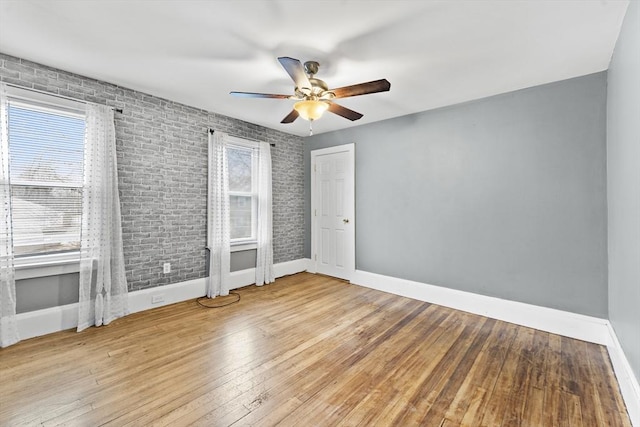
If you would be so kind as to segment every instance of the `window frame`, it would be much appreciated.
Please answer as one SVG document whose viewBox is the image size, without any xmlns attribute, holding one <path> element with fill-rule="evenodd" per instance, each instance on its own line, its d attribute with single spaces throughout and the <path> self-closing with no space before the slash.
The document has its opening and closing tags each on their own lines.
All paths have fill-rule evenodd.
<svg viewBox="0 0 640 427">
<path fill-rule="evenodd" d="M 41 254 L 36 253 L 14 256 L 14 264 L 17 280 L 29 278 L 50 276 L 55 275 L 79 272 L 80 250 L 78 250 Z M 86 111 L 85 104 L 79 101 L 55 97 L 51 95 L 10 86 L 7 86 L 7 96 L 9 105 L 41 112 L 80 118 L 86 121 Z M 32 182 L 26 183 L 18 180 L 18 182 L 11 181 L 9 186 L 39 186 Z M 83 189 L 85 183 L 81 183 L 77 186 L 71 185 L 61 186 L 67 188 L 78 188 Z M 41 182 L 41 186 L 48 187 L 57 187 L 54 183 Z"/>
<path fill-rule="evenodd" d="M 229 136 L 229 140 L 226 149 L 244 150 L 250 152 L 251 156 L 251 192 L 239 192 L 229 190 L 229 197 L 236 195 L 239 196 L 251 196 L 251 237 L 243 238 L 230 239 L 231 252 L 255 249 L 257 246 L 257 236 L 258 204 L 259 193 L 258 182 L 258 157 L 259 143 L 236 137 Z"/>
</svg>

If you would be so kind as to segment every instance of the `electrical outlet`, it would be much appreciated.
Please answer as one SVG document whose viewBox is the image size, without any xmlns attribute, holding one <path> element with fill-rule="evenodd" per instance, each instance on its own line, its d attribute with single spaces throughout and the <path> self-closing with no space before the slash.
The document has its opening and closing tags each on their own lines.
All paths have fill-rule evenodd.
<svg viewBox="0 0 640 427">
<path fill-rule="evenodd" d="M 171 266 L 169 262 L 165 262 L 163 265 L 163 270 L 164 274 L 170 273 L 171 269 Z"/>
<path fill-rule="evenodd" d="M 156 304 L 164 302 L 164 295 L 162 294 L 155 294 L 157 295 L 152 295 L 151 302 L 152 304 Z"/>
</svg>

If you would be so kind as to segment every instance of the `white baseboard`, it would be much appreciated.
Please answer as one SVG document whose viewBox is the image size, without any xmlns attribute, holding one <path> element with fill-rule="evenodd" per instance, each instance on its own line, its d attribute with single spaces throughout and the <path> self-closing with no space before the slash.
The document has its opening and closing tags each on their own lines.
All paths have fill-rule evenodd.
<svg viewBox="0 0 640 427">
<path fill-rule="evenodd" d="M 355 284 L 468 312 L 569 337 L 604 345 L 609 342 L 608 320 L 519 302 L 518 302 L 461 291 L 357 270 L 351 282 Z"/>
<path fill-rule="evenodd" d="M 76 327 L 78 323 L 78 303 L 64 305 L 23 313 L 17 314 L 17 324 L 19 336 L 22 340 Z"/>
<path fill-rule="evenodd" d="M 274 274 L 276 278 L 282 277 L 286 275 L 294 274 L 303 271 L 307 271 L 310 260 L 308 259 L 299 259 L 297 260 L 274 264 Z M 246 286 L 251 285 L 255 283 L 255 268 L 250 268 L 245 270 L 235 271 L 230 273 L 230 290 Z"/>
<path fill-rule="evenodd" d="M 354 274 L 351 283 L 394 294 L 440 305 L 556 334 L 607 346 L 614 370 L 633 426 L 640 427 L 640 386 L 621 347 L 614 330 L 608 320 L 564 311 L 476 294 L 357 270 Z"/>
<path fill-rule="evenodd" d="M 626 357 L 615 332 L 611 324 L 608 322 L 609 340 L 607 346 L 610 358 L 620 387 L 621 393 L 625 402 L 632 425 L 636 427 L 640 427 L 640 385 L 632 370 L 630 363 Z"/>
<path fill-rule="evenodd" d="M 200 297 L 206 295 L 206 280 L 202 278 L 152 288 L 129 292 L 129 312 L 133 313 Z M 77 317 L 78 303 L 61 306 L 17 314 L 17 322 L 19 335 L 22 340 L 77 327 Z M 273 265 L 276 278 L 295 273 L 306 271 L 310 261 L 309 259 L 299 259 Z M 230 289 L 235 289 L 255 283 L 255 268 L 232 272 L 230 276 Z M 153 297 L 160 297 L 161 301 L 152 304 Z"/>
<path fill-rule="evenodd" d="M 182 282 L 135 291 L 128 292 L 129 313 L 134 313 L 183 301 L 200 297 L 206 295 L 206 280 L 203 278 Z M 153 297 L 161 297 L 162 302 L 152 303 Z"/>
<path fill-rule="evenodd" d="M 306 258 L 291 261 L 274 264 L 274 272 L 276 278 L 298 273 L 303 271 L 307 271 L 311 263 L 311 259 Z"/>
</svg>

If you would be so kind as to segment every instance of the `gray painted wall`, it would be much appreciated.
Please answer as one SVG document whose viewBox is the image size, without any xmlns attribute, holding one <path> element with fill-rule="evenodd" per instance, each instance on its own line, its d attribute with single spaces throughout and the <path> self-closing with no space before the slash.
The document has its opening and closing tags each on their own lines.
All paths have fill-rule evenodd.
<svg viewBox="0 0 640 427">
<path fill-rule="evenodd" d="M 355 142 L 356 180 L 356 267 L 360 270 L 604 318 L 607 314 L 606 166 L 605 147 L 606 73 L 591 75 L 501 95 L 464 104 L 305 138 L 305 218 L 310 219 L 310 150 Z M 310 257 L 310 221 L 306 221 L 305 256 Z"/>
<path fill-rule="evenodd" d="M 130 291 L 205 277 L 205 267 L 207 156 L 208 127 L 242 137 L 256 139 L 277 144 L 272 150 L 273 194 L 274 261 L 278 263 L 303 258 L 304 232 L 303 142 L 301 138 L 100 81 L 62 71 L 0 53 L 0 81 L 124 109 L 123 114 L 115 114 L 120 198 L 121 204 L 126 274 Z M 255 266 L 255 251 L 252 262 L 249 255 L 234 252 L 232 262 L 235 270 Z M 163 274 L 161 265 L 171 261 L 171 274 Z M 18 291 L 23 298 L 31 298 L 31 292 Z M 34 290 L 27 282 L 16 284 Z"/>
<path fill-rule="evenodd" d="M 609 261 L 609 314 L 611 322 L 638 381 L 640 381 L 640 4 L 632 1 L 629 5 L 608 73 L 607 134 L 607 147 L 608 165 L 607 169 Z"/>
<path fill-rule="evenodd" d="M 19 280 L 16 281 L 16 312 L 21 313 L 70 304 L 77 303 L 79 299 L 79 273 L 70 273 L 54 276 L 42 277 Z"/>
<path fill-rule="evenodd" d="M 230 270 L 232 272 L 255 267 L 256 261 L 257 252 L 254 248 L 253 250 L 249 250 L 236 252 L 233 252 L 231 257 Z"/>
</svg>

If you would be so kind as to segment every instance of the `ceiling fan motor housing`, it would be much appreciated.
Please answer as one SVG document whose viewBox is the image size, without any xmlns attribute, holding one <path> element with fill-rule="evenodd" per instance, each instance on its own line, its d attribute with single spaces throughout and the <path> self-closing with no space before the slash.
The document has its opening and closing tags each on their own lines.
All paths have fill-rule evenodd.
<svg viewBox="0 0 640 427">
<path fill-rule="evenodd" d="M 304 64 L 304 69 L 306 73 L 310 77 L 311 77 L 316 74 L 317 74 L 319 67 L 320 64 L 316 61 L 306 61 Z"/>
</svg>

